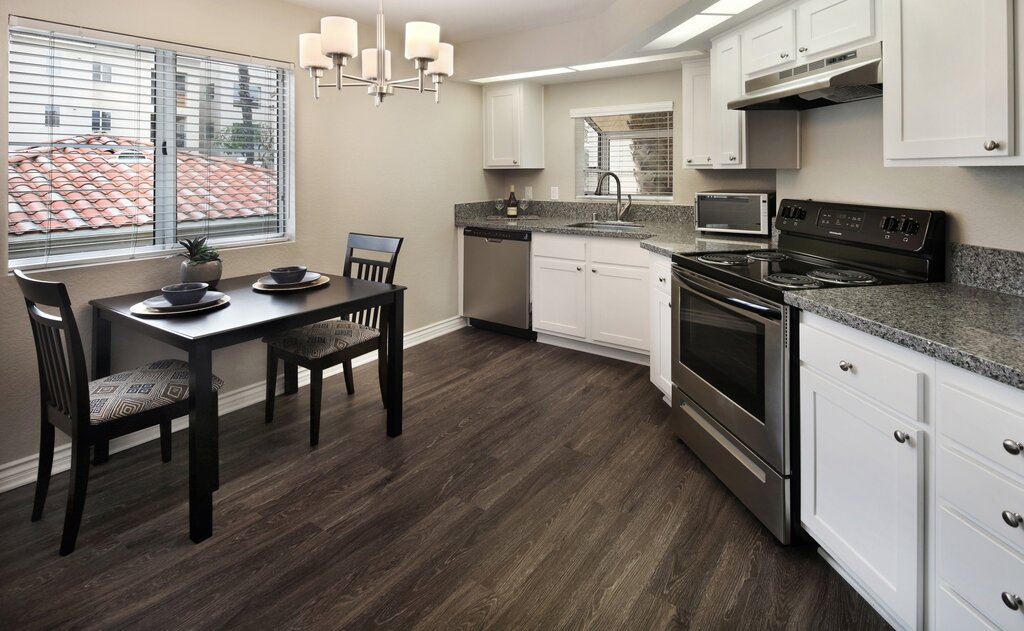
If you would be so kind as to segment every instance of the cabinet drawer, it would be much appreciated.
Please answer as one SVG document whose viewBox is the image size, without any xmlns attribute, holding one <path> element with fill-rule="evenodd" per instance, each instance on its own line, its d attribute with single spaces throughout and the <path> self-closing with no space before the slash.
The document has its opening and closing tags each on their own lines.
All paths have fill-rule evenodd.
<svg viewBox="0 0 1024 631">
<path fill-rule="evenodd" d="M 951 592 L 944 586 L 940 586 L 937 590 L 937 598 L 935 624 L 937 631 L 998 631 L 992 625 L 958 597 Z"/>
<path fill-rule="evenodd" d="M 599 263 L 644 267 L 648 267 L 648 251 L 641 248 L 639 240 L 604 237 L 589 239 L 590 253 L 590 262 Z"/>
<path fill-rule="evenodd" d="M 1019 552 L 1024 554 L 1024 524 L 1014 527 L 1005 522 L 1002 515 L 1004 510 L 1020 515 L 1024 514 L 1024 489 L 1004 478 L 991 472 L 945 445 L 939 445 L 937 490 L 940 497 Z"/>
<path fill-rule="evenodd" d="M 532 244 L 532 255 L 581 261 L 586 260 L 586 249 L 587 239 L 583 237 L 543 234 L 534 234 Z"/>
<path fill-rule="evenodd" d="M 653 290 L 659 291 L 667 296 L 671 296 L 671 264 L 666 258 L 651 252 L 649 257 L 650 267 L 650 285 Z"/>
<path fill-rule="evenodd" d="M 939 580 L 939 589 L 946 585 L 997 626 L 1006 629 L 1020 629 L 1024 624 L 1024 614 L 1005 605 L 1001 597 L 1004 592 L 1017 596 L 1024 595 L 1024 558 L 997 542 L 945 508 L 938 510 L 937 569 Z"/>
<path fill-rule="evenodd" d="M 988 396 L 988 390 L 1012 390 L 1008 387 L 990 380 L 983 380 L 990 383 L 979 383 L 987 390 L 984 394 L 968 383 L 962 382 L 956 384 L 943 381 L 938 388 L 937 408 L 939 412 L 938 431 L 942 436 L 951 438 L 975 453 L 999 471 L 1024 479 L 1024 451 L 1016 455 L 1007 450 L 1004 441 L 1024 443 L 1024 417 L 1018 412 L 1008 409 Z M 1008 392 L 1015 399 L 1020 398 L 1020 405 L 1024 405 L 1024 393 Z M 983 378 L 971 375 L 971 381 L 976 383 Z"/>
<path fill-rule="evenodd" d="M 823 373 L 845 386 L 861 392 L 871 399 L 896 411 L 910 419 L 922 421 L 924 417 L 924 372 L 914 367 L 905 365 L 876 352 L 874 348 L 883 348 L 888 352 L 887 343 L 853 330 L 845 331 L 843 338 L 815 327 L 802 324 L 800 328 L 800 358 L 802 363 Z M 862 341 L 846 336 L 854 333 L 868 337 L 873 348 L 865 347 Z M 903 349 L 893 346 L 891 350 L 896 354 L 902 354 Z"/>
</svg>

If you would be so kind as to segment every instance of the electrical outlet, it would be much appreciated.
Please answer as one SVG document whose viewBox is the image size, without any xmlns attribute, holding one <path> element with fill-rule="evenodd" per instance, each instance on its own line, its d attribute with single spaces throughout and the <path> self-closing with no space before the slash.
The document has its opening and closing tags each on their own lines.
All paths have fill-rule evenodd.
<svg viewBox="0 0 1024 631">
<path fill-rule="evenodd" d="M 559 198 L 559 191 L 558 187 L 551 187 L 550 192 L 550 199 L 553 200 L 558 200 Z"/>
<path fill-rule="evenodd" d="M 524 198 L 527 199 L 532 199 L 533 197 L 533 190 L 532 186 L 525 186 L 524 189 Z"/>
</svg>

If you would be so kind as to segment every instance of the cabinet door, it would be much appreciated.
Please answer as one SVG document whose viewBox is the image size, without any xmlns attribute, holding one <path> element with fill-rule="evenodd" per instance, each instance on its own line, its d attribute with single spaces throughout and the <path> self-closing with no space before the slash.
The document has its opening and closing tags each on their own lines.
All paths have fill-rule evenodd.
<svg viewBox="0 0 1024 631">
<path fill-rule="evenodd" d="M 649 351 L 649 324 L 648 268 L 643 268 L 591 263 L 589 276 L 590 286 L 590 338 L 594 341 L 617 345 L 643 351 Z"/>
<path fill-rule="evenodd" d="M 748 76 L 760 74 L 767 69 L 795 62 L 796 44 L 794 14 L 792 10 L 788 9 L 775 13 L 745 29 L 742 34 L 742 72 Z"/>
<path fill-rule="evenodd" d="M 712 166 L 712 143 L 713 135 L 711 72 L 709 62 L 698 64 L 684 64 L 683 69 L 683 120 L 682 139 L 684 166 L 691 168 Z"/>
<path fill-rule="evenodd" d="M 715 125 L 713 162 L 716 166 L 737 167 L 744 166 L 744 132 L 745 112 L 728 109 L 727 103 L 743 93 L 740 54 L 741 47 L 739 34 L 713 41 L 711 57 L 712 87 L 712 119 Z"/>
<path fill-rule="evenodd" d="M 484 92 L 484 121 L 485 167 L 517 167 L 519 162 L 522 118 L 522 88 L 518 85 L 487 87 Z"/>
<path fill-rule="evenodd" d="M 886 159 L 997 157 L 1014 155 L 1011 118 L 1014 114 L 1012 68 L 1013 0 L 946 0 L 938 4 L 932 0 L 889 0 L 885 3 L 883 64 L 885 69 L 884 132 Z"/>
<path fill-rule="evenodd" d="M 887 608 L 910 628 L 919 627 L 921 608 L 923 467 L 925 448 L 922 431 L 899 420 L 865 398 L 850 393 L 805 366 L 800 371 L 800 391 L 801 521 L 808 533 Z M 895 437 L 898 430 L 903 442 Z"/>
<path fill-rule="evenodd" d="M 671 300 L 669 296 L 660 292 L 655 292 L 655 298 L 652 303 L 650 368 L 652 381 L 667 397 L 671 398 L 671 347 L 672 325 Z"/>
<path fill-rule="evenodd" d="M 875 17 L 874 12 L 875 0 L 807 0 L 798 7 L 797 24 L 797 33 L 798 55 L 801 59 L 814 58 L 825 52 L 842 47 L 850 46 L 873 37 L 875 33 Z"/>
<path fill-rule="evenodd" d="M 534 329 L 582 339 L 586 338 L 586 279 L 584 273 L 584 262 L 534 256 L 532 266 L 532 312 Z"/>
</svg>

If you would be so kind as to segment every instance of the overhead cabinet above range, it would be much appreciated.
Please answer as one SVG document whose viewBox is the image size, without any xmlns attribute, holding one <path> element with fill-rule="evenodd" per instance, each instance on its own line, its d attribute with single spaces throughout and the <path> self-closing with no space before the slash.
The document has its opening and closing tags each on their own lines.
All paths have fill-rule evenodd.
<svg viewBox="0 0 1024 631">
<path fill-rule="evenodd" d="M 483 87 L 484 169 L 544 169 L 544 147 L 543 86 L 522 82 Z"/>
</svg>

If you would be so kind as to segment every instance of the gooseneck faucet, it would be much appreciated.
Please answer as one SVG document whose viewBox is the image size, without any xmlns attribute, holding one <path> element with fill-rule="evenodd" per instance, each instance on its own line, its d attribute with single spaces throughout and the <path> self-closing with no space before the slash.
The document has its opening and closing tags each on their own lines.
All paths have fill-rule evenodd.
<svg viewBox="0 0 1024 631">
<path fill-rule="evenodd" d="M 628 201 L 624 208 L 621 200 L 621 182 L 619 178 L 615 173 L 609 171 L 601 173 L 595 191 L 594 195 L 600 195 L 603 183 L 609 176 L 613 178 L 616 184 L 616 210 L 615 221 L 622 222 L 622 216 L 631 208 L 631 194 L 627 195 Z"/>
</svg>

